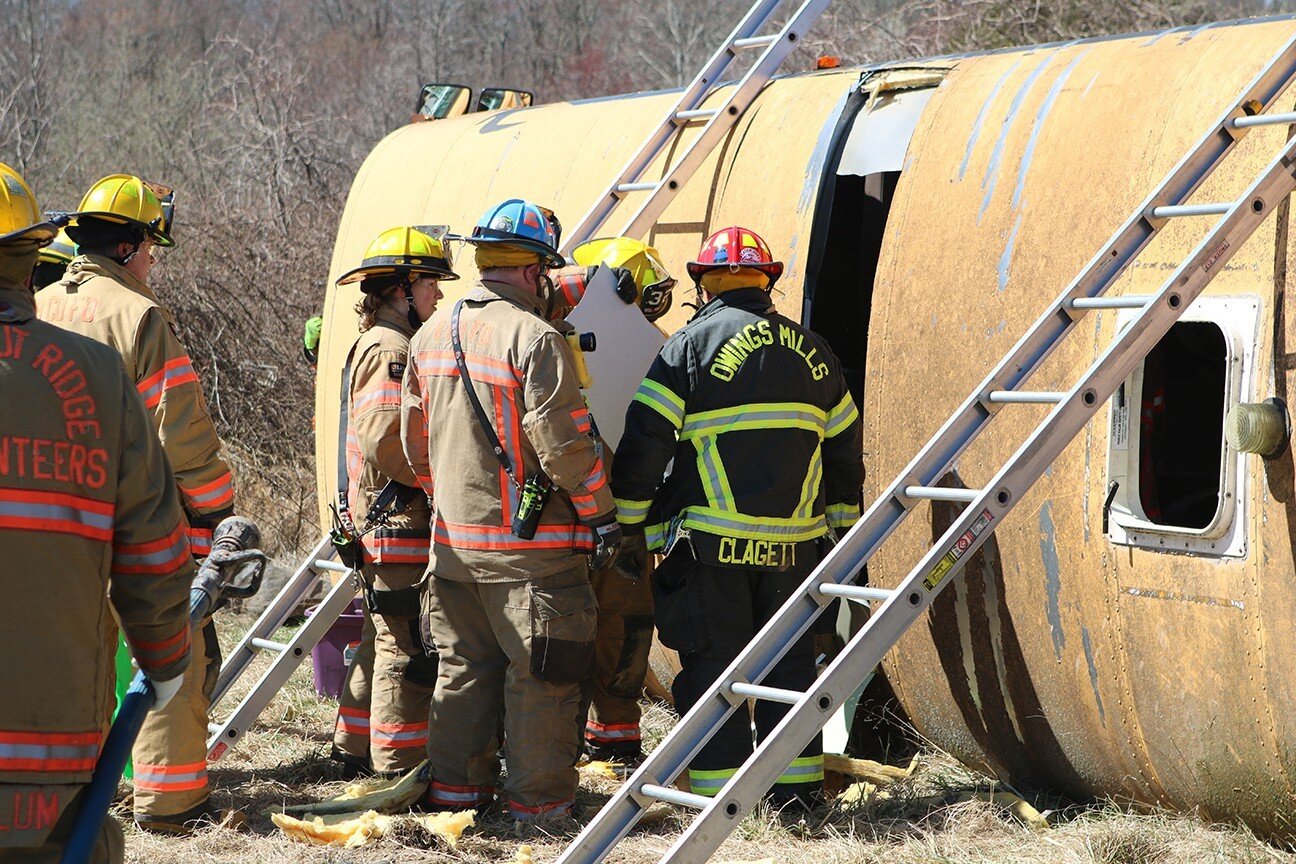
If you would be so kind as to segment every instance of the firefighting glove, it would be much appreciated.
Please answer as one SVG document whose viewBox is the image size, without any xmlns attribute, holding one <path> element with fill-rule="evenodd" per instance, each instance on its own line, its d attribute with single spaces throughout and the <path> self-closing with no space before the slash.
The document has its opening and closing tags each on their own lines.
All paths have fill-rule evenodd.
<svg viewBox="0 0 1296 864">
<path fill-rule="evenodd" d="M 649 554 L 646 544 L 646 539 L 644 533 L 632 533 L 624 535 L 613 565 L 614 569 L 622 576 L 633 581 L 640 581 L 648 571 Z"/>
<path fill-rule="evenodd" d="M 322 317 L 316 316 L 306 320 L 303 335 L 303 352 L 308 362 L 314 365 L 318 362 L 318 347 L 320 342 L 322 327 Z"/>
<path fill-rule="evenodd" d="M 634 304 L 638 298 L 639 291 L 632 272 L 628 268 L 618 267 L 611 267 L 611 271 L 616 280 L 616 295 L 628 305 Z"/>
<path fill-rule="evenodd" d="M 184 672 L 173 678 L 165 681 L 151 681 L 154 693 L 154 700 L 149 711 L 162 711 L 181 688 L 184 680 Z"/>
<path fill-rule="evenodd" d="M 594 534 L 596 546 L 590 557 L 590 566 L 593 571 L 602 570 L 612 562 L 616 555 L 622 539 L 622 532 L 619 524 L 616 520 L 615 512 L 596 523 L 589 526 Z"/>
</svg>

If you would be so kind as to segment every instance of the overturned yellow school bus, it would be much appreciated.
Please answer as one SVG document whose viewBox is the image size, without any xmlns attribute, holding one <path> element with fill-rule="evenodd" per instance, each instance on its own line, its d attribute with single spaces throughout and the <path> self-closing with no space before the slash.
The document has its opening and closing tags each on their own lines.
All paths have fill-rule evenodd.
<svg viewBox="0 0 1296 864">
<path fill-rule="evenodd" d="M 1296 746 L 1296 604 L 1293 596 L 1296 476 L 1290 449 L 1269 460 L 1234 450 L 1223 436 L 1224 414 L 1237 403 L 1290 398 L 1296 326 L 1285 306 L 1291 214 L 1286 204 L 1252 238 L 1035 487 L 885 663 L 885 672 L 917 729 L 960 758 L 1002 778 L 1083 798 L 1110 795 L 1245 820 L 1264 834 L 1290 837 Z M 1296 28 L 1294 21 L 1225 24 L 901 64 L 789 76 L 772 81 L 653 228 L 649 238 L 678 274 L 709 232 L 736 221 L 759 230 L 788 265 L 776 298 L 781 311 L 823 332 L 841 357 L 865 416 L 866 494 L 885 486 Z M 339 230 L 329 283 L 359 260 L 371 237 L 397 223 L 446 223 L 466 230 L 488 204 L 513 195 L 537 200 L 572 222 L 590 205 L 674 99 L 658 92 L 475 115 L 401 128 L 377 145 L 356 178 Z M 340 466 L 342 365 L 355 333 L 353 285 L 329 288 L 317 400 L 320 503 L 334 499 Z M 1043 406 L 1008 412 L 959 460 L 949 481 L 975 488 L 989 480 L 1047 409 Z M 873 584 L 894 585 L 955 516 L 949 505 L 922 504 L 869 565 Z M 1069 340 L 1032 378 L 1032 390 L 1064 389 L 1111 341 L 1124 313 L 1104 312 L 1083 320 L 1085 338 Z M 1181 219 L 1158 236 L 1114 292 L 1151 294 L 1205 232 L 1204 223 Z M 1286 126 L 1251 131 L 1195 200 L 1233 199 L 1286 140 Z M 688 313 L 678 299 L 666 326 L 678 327 Z"/>
</svg>

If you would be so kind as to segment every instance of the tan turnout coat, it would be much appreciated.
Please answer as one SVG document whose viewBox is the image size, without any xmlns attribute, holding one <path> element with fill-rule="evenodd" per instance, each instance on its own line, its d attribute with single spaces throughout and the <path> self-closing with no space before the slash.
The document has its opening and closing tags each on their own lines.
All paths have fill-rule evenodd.
<svg viewBox="0 0 1296 864">
<path fill-rule="evenodd" d="M 615 511 L 599 450 L 591 433 L 591 421 L 576 380 L 573 357 L 562 335 L 541 317 L 541 302 L 532 294 L 502 283 L 483 281 L 467 293 L 461 314 L 461 341 L 475 390 L 514 466 L 518 481 L 543 469 L 556 488 L 543 512 L 534 540 L 517 539 L 511 529 L 519 493 L 497 459 L 464 391 L 451 346 L 450 326 L 453 304 L 444 304 L 413 338 L 404 383 L 402 430 L 407 458 L 435 504 L 430 573 L 457 581 L 502 582 L 542 578 L 571 568 L 573 555 L 593 549 L 592 532 L 585 526 Z"/>
</svg>

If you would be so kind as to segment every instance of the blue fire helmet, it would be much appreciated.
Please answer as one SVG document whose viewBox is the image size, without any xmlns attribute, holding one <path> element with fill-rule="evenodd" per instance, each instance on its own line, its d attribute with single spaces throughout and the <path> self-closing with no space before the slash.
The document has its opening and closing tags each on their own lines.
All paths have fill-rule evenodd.
<svg viewBox="0 0 1296 864">
<path fill-rule="evenodd" d="M 560 224 L 552 211 L 522 199 L 509 199 L 490 209 L 479 219 L 470 237 L 461 238 L 471 244 L 497 244 L 513 246 L 535 252 L 540 255 L 544 264 L 549 267 L 561 267 L 566 263 L 558 250 L 561 228 Z"/>
</svg>

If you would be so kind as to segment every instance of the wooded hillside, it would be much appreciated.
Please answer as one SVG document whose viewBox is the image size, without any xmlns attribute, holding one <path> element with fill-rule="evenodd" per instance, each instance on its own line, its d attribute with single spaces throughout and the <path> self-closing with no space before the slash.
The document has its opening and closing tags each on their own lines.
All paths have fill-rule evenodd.
<svg viewBox="0 0 1296 864">
<path fill-rule="evenodd" d="M 132 172 L 177 188 L 177 246 L 154 272 L 154 287 L 176 314 L 236 466 L 244 505 L 282 549 L 296 547 L 315 532 L 311 371 L 300 355 L 300 330 L 322 297 L 335 229 L 354 171 L 378 139 L 407 120 L 421 83 L 437 81 L 532 90 L 538 103 L 685 84 L 747 8 L 743 0 L 256 0 L 0 0 L 0 160 L 21 170 L 46 209 L 74 210 L 87 185 L 107 173 Z M 844 0 L 834 3 L 786 69 L 810 69 L 819 54 L 839 55 L 844 65 L 1285 12 L 1296 3 L 1255 0 L 914 0 Z"/>
</svg>

